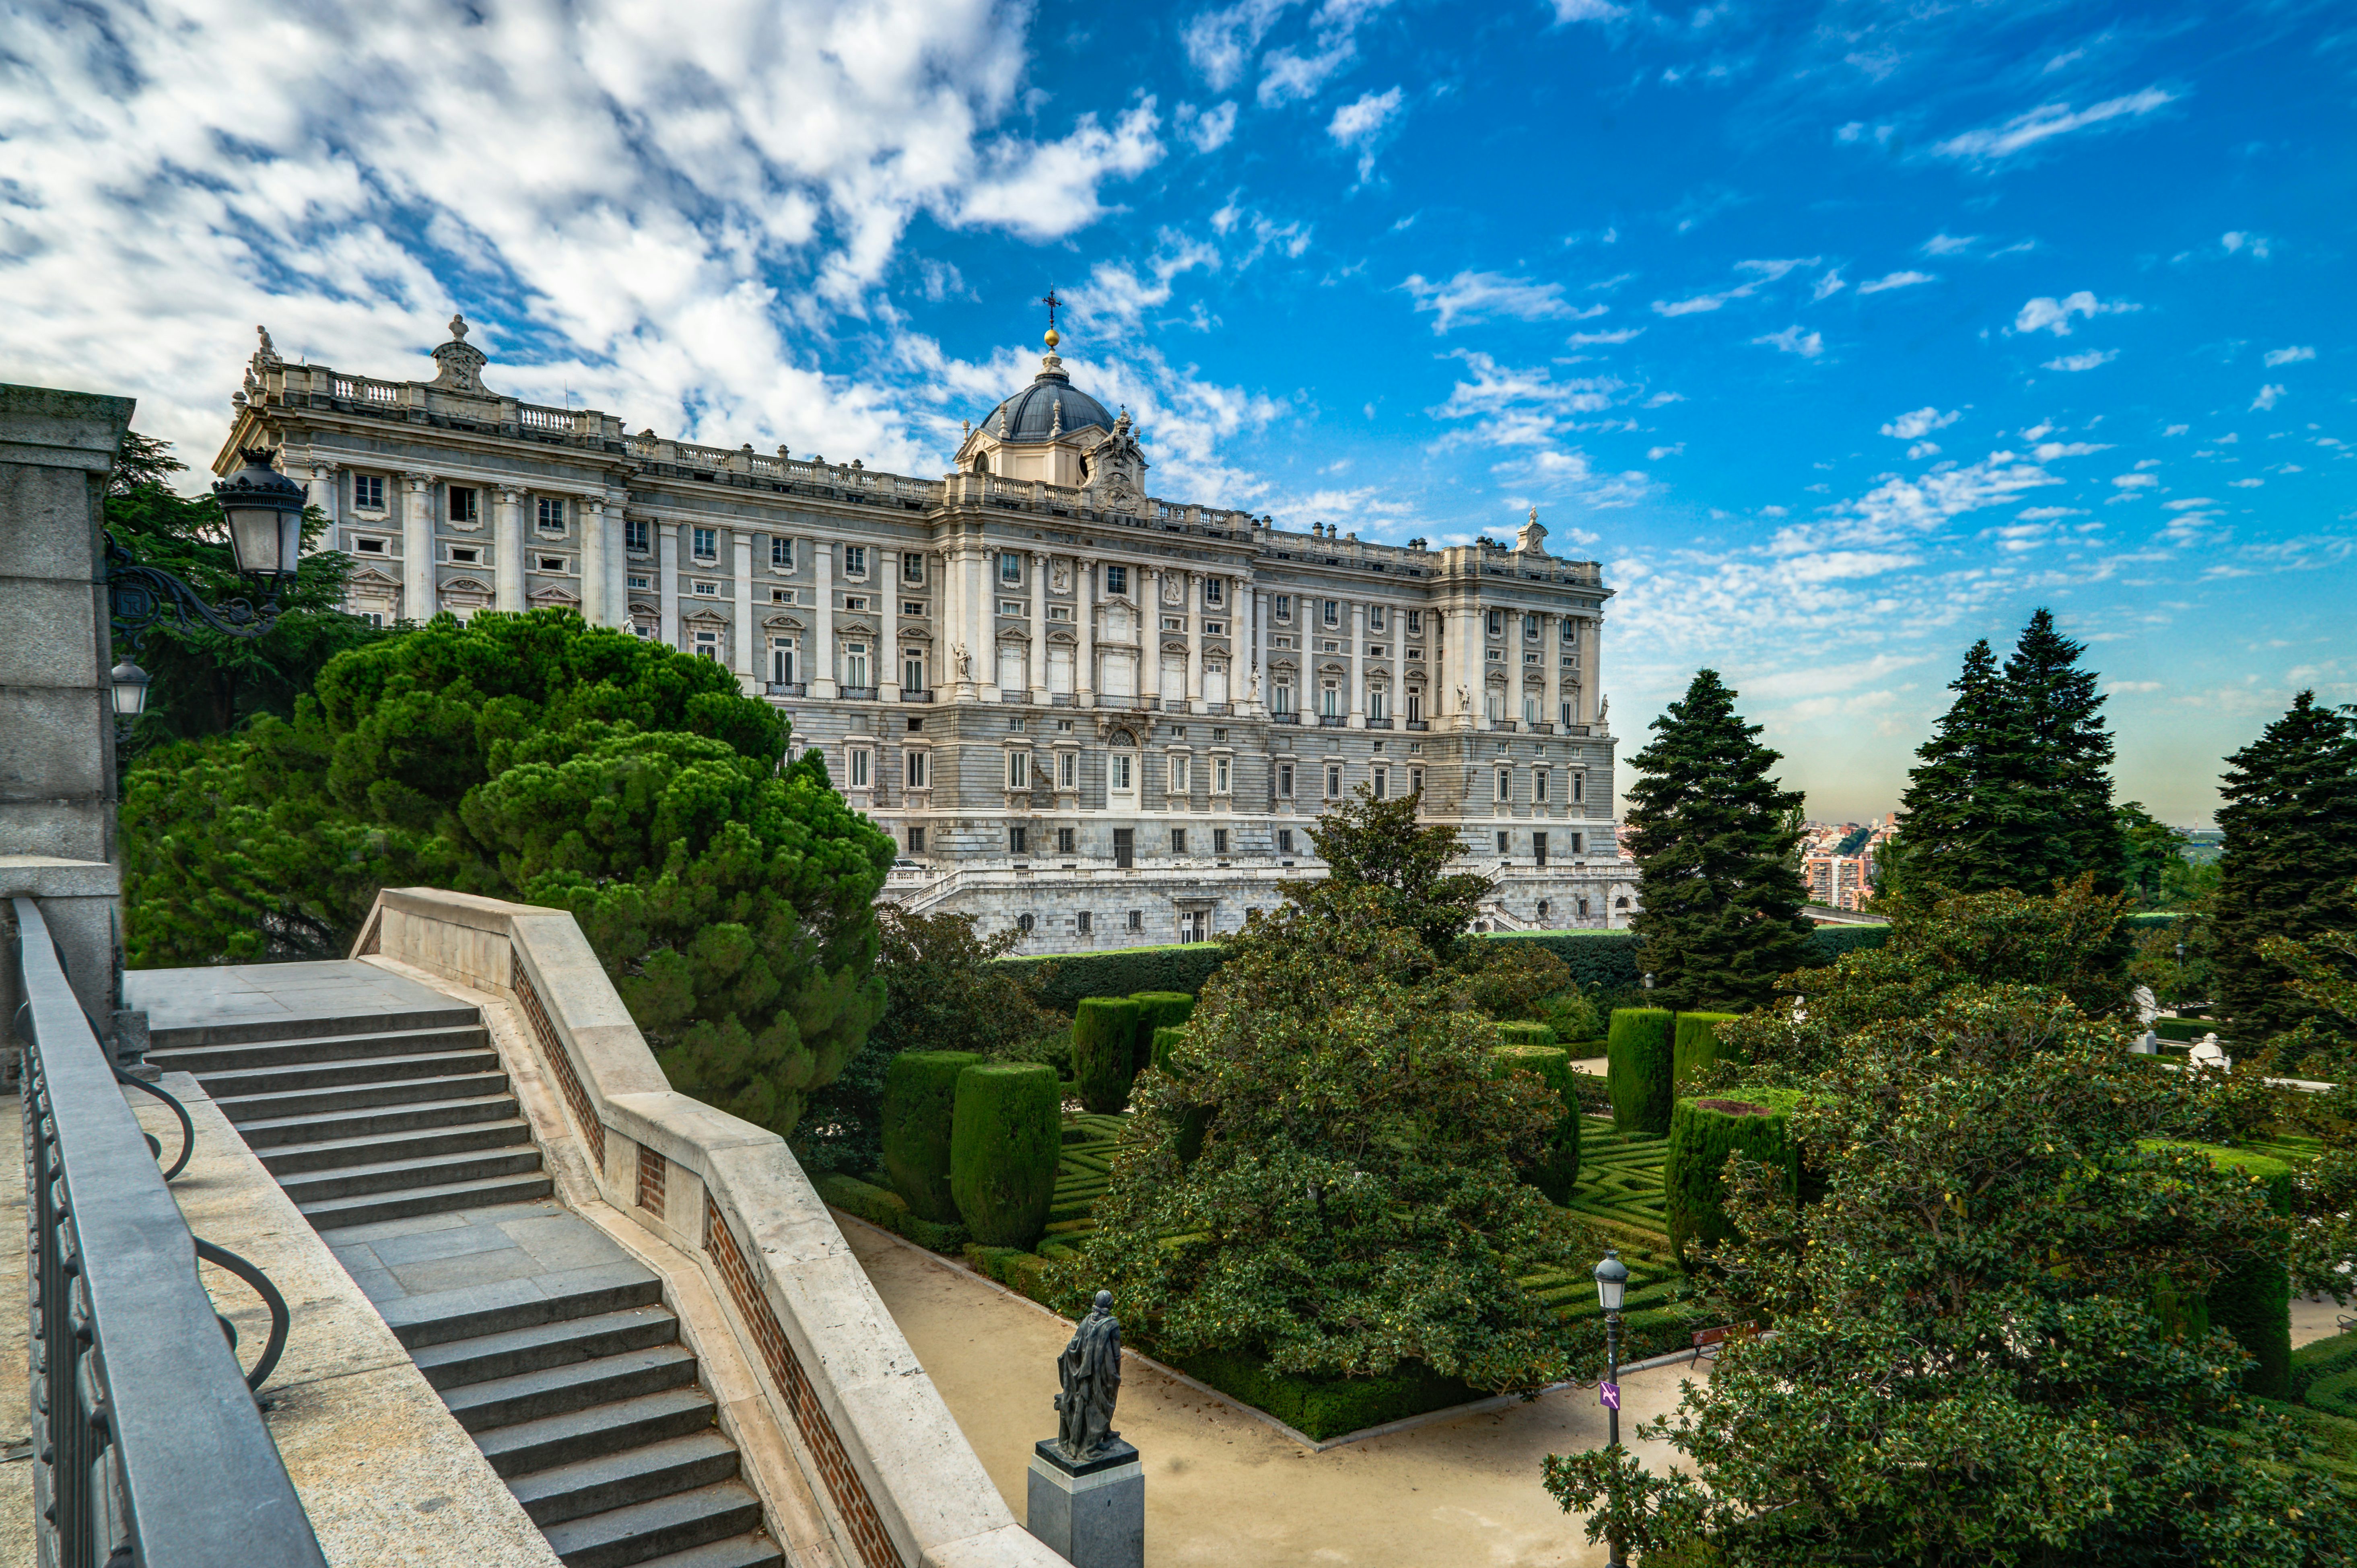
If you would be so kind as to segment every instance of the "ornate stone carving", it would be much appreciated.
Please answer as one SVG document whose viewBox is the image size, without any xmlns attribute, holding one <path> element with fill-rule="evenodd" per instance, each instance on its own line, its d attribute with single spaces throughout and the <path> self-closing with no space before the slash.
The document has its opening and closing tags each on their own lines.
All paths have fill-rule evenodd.
<svg viewBox="0 0 2357 1568">
<path fill-rule="evenodd" d="M 1111 1426 L 1121 1380 L 1120 1325 L 1111 1313 L 1113 1299 L 1110 1292 L 1099 1291 L 1088 1317 L 1083 1318 L 1058 1360 L 1060 1391 L 1053 1403 L 1060 1415 L 1058 1445 L 1064 1455 L 1075 1463 L 1085 1463 L 1102 1454 L 1119 1435 Z"/>
</svg>

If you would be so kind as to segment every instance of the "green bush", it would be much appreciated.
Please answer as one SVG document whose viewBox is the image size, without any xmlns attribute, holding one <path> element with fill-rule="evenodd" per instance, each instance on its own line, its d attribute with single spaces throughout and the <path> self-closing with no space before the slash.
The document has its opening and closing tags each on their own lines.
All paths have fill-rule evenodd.
<svg viewBox="0 0 2357 1568">
<path fill-rule="evenodd" d="M 827 1204 L 930 1250 L 954 1255 L 967 1243 L 968 1232 L 962 1224 L 929 1221 L 915 1215 L 899 1194 L 841 1173 L 820 1176 L 813 1185 Z"/>
<path fill-rule="evenodd" d="M 1319 1379 L 1275 1372 L 1247 1352 L 1202 1353 L 1178 1363 L 1184 1371 L 1220 1391 L 1274 1416 L 1317 1442 L 1485 1397 L 1482 1393 L 1416 1363 L 1404 1363 L 1389 1375 L 1366 1378 Z"/>
<path fill-rule="evenodd" d="M 1140 1006 L 1133 1074 L 1144 1071 L 1154 1060 L 1154 1041 L 1158 1029 L 1181 1026 L 1193 1015 L 1196 999 L 1185 992 L 1148 991 L 1133 993 L 1130 999 Z"/>
<path fill-rule="evenodd" d="M 2229 1333 L 2258 1363 L 2244 1373 L 2244 1386 L 2251 1394 L 2281 1400 L 2289 1396 L 2291 1379 L 2288 1309 L 2291 1296 L 2287 1262 L 2279 1252 L 2272 1257 L 2246 1257 L 2226 1267 L 2212 1283 L 2207 1300 L 2211 1323 Z M 2187 1144 L 2207 1155 L 2218 1168 L 2238 1171 L 2266 1187 L 2270 1206 L 2278 1215 L 2291 1212 L 2293 1169 L 2287 1162 L 2246 1150 L 2212 1145 Z"/>
<path fill-rule="evenodd" d="M 1177 1076 L 1170 1064 L 1170 1053 L 1185 1039 L 1184 1028 L 1174 1026 L 1157 1027 L 1152 1034 L 1151 1065 L 1167 1075 Z"/>
<path fill-rule="evenodd" d="M 1544 1022 L 1553 1028 L 1559 1042 L 1568 1043 L 1601 1040 L 1605 1032 L 1605 1020 L 1591 995 L 1583 988 L 1574 987 L 1542 999 L 1537 1007 Z"/>
<path fill-rule="evenodd" d="M 1722 1097 L 1680 1098 L 1674 1102 L 1663 1169 L 1663 1185 L 1670 1245 L 1682 1266 L 1689 1263 L 1688 1244 L 1715 1247 L 1737 1234 L 1724 1210 L 1726 1165 L 1735 1153 L 1784 1173 L 1787 1193 L 1797 1197 L 1800 1189 L 1799 1147 L 1790 1133 L 1789 1116 L 1802 1096 L 1790 1090 L 1744 1090 Z"/>
<path fill-rule="evenodd" d="M 1134 1069 L 1139 1004 L 1128 997 L 1091 996 L 1078 1002 L 1072 1030 L 1073 1076 L 1079 1097 L 1087 1112 L 1102 1114 L 1115 1114 L 1125 1109 Z"/>
<path fill-rule="evenodd" d="M 2344 1332 L 2304 1345 L 2291 1352 L 2289 1376 L 2290 1398 L 2307 1400 L 2310 1389 L 2324 1379 L 2344 1372 L 2357 1371 L 2357 1332 Z"/>
<path fill-rule="evenodd" d="M 952 1188 L 958 1213 L 978 1244 L 1030 1249 L 1046 1227 L 1061 1149 L 1060 1086 L 1052 1070 L 1041 1064 L 995 1063 L 967 1068 L 957 1079 L 951 1158 Z"/>
<path fill-rule="evenodd" d="M 2217 1029 L 2216 1023 L 2207 1019 L 2175 1017 L 2156 1017 L 2149 1026 L 2158 1038 L 2164 1041 L 2198 1042 Z"/>
<path fill-rule="evenodd" d="M 1674 1097 L 1672 1013 L 1660 1008 L 1623 1008 L 1612 1013 L 1608 1041 L 1609 1074 L 1616 1130 L 1662 1135 L 1668 1132 Z"/>
<path fill-rule="evenodd" d="M 1501 1039 L 1505 1046 L 1555 1047 L 1558 1042 L 1556 1034 L 1551 1026 L 1543 1023 L 1508 1022 L 1498 1025 Z"/>
<path fill-rule="evenodd" d="M 1673 1049 L 1674 1083 L 1682 1091 L 1690 1082 L 1721 1059 L 1717 1027 L 1737 1016 L 1732 1014 L 1700 1012 L 1676 1014 Z"/>
<path fill-rule="evenodd" d="M 950 1190 L 951 1142 L 956 1080 L 963 1069 L 991 1059 L 978 1053 L 949 1051 L 907 1051 L 892 1058 L 888 1068 L 881 1109 L 882 1159 L 897 1193 L 918 1218 L 937 1222 L 953 1222 L 959 1216 Z"/>
<path fill-rule="evenodd" d="M 1561 1114 L 1547 1158 L 1543 1164 L 1522 1171 L 1523 1178 L 1558 1205 L 1567 1202 L 1577 1182 L 1580 1161 L 1580 1122 L 1583 1114 L 1566 1050 L 1548 1043 L 1513 1043 L 1510 1032 L 1517 1027 L 1544 1027 L 1509 1025 L 1500 1027 L 1510 1042 L 1491 1053 L 1501 1075 L 1518 1070 L 1535 1072 L 1562 1101 Z"/>
<path fill-rule="evenodd" d="M 1060 954 L 1051 957 L 1003 959 L 997 961 L 1009 966 L 1049 972 L 1041 991 L 1044 1000 L 1060 1008 L 1071 1008 L 1084 997 L 1126 996 L 1142 992 L 1178 992 L 1194 994 L 1226 961 L 1230 950 L 1217 943 L 1199 942 Z"/>
</svg>

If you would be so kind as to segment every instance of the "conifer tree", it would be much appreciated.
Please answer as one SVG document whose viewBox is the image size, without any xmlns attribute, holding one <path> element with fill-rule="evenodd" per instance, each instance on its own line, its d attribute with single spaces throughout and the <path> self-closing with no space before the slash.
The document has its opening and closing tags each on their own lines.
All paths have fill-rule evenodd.
<svg viewBox="0 0 2357 1568">
<path fill-rule="evenodd" d="M 2003 673 L 2014 748 L 1999 761 L 1999 782 L 2011 798 L 2014 812 L 1996 829 L 1996 844 L 2012 880 L 2009 885 L 2037 895 L 2049 891 L 2055 884 L 2092 871 L 2098 893 L 2115 894 L 2126 886 L 2126 841 L 2111 808 L 2113 742 L 2102 715 L 2096 672 L 2078 666 L 2085 646 L 2060 634 L 2050 611 L 2040 607 L 2024 628 Z"/>
<path fill-rule="evenodd" d="M 1760 726 L 1745 725 L 1717 671 L 1699 671 L 1684 696 L 1651 725 L 1658 735 L 1633 760 L 1640 776 L 1630 790 L 1632 847 L 1640 866 L 1642 909 L 1631 923 L 1641 940 L 1640 961 L 1663 997 L 1679 1007 L 1743 1011 L 1770 999 L 1776 975 L 1799 968 L 1810 925 L 1800 914 L 1805 892 L 1787 861 L 1796 835 L 1786 816 L 1803 798 L 1768 774 L 1781 755 L 1757 743 Z"/>
<path fill-rule="evenodd" d="M 1967 651 L 1962 671 L 1949 688 L 1958 695 L 1917 754 L 1920 760 L 1902 796 L 1903 822 L 1883 858 L 1883 891 L 1906 895 L 1934 886 L 1969 895 L 2011 886 L 1995 843 L 2011 807 L 2007 792 L 1996 783 L 1999 759 L 2013 748 L 2008 730 L 2012 716 L 1990 644 L 1983 638 Z"/>
<path fill-rule="evenodd" d="M 2304 691 L 2258 740 L 2229 757 L 2217 820 L 2224 837 L 2215 908 L 2213 962 L 2222 1007 L 2241 1034 L 2258 1038 L 2290 1029 L 2317 1015 L 2317 1007 L 2290 988 L 2293 972 L 2260 950 L 2269 937 L 2308 942 L 2325 932 L 2357 925 L 2357 714 L 2317 704 L 2313 692 Z"/>
</svg>

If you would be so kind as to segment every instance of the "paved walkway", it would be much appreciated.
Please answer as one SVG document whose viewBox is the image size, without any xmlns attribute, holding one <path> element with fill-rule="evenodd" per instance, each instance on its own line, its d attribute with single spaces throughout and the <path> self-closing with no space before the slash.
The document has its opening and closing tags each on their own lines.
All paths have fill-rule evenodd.
<svg viewBox="0 0 2357 1568">
<path fill-rule="evenodd" d="M 1127 1359 L 1116 1425 L 1143 1453 L 1147 1471 L 1147 1568 L 1345 1565 L 1349 1568 L 1582 1568 L 1605 1563 L 1604 1548 L 1586 1545 L 1582 1520 L 1563 1514 L 1540 1484 L 1544 1455 L 1602 1444 L 1605 1423 L 1593 1391 L 1559 1391 L 1532 1403 L 1314 1454 L 1253 1418 Z M 1025 1477 L 1032 1443 L 1054 1433 L 1055 1357 L 1070 1336 L 1070 1325 L 898 1239 L 847 1219 L 843 1229 L 878 1292 L 1019 1521 L 1025 1511 Z M 1687 1369 L 1671 1367 L 1628 1379 L 1623 1429 L 1674 1406 Z M 1671 1456 L 1663 1444 L 1631 1444 L 1646 1463 L 1664 1466 Z"/>
<path fill-rule="evenodd" d="M 152 1030 L 268 1021 L 332 1018 L 452 1007 L 452 998 L 429 987 L 355 960 L 323 961 L 126 972 L 124 977 L 124 1005 L 148 1011 Z"/>
</svg>

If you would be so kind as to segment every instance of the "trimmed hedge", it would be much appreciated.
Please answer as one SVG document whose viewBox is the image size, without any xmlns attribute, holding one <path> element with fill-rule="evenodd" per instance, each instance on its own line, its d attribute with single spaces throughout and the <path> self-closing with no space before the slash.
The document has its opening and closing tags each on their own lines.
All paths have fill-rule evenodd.
<svg viewBox="0 0 2357 1568">
<path fill-rule="evenodd" d="M 1562 1106 L 1547 1159 L 1522 1173 L 1523 1180 L 1560 1206 L 1568 1200 L 1577 1185 L 1579 1170 L 1581 1107 L 1573 1081 L 1567 1051 L 1553 1044 L 1509 1043 L 1492 1050 L 1491 1058 L 1501 1078 L 1518 1069 L 1535 1073 L 1555 1091 Z"/>
<path fill-rule="evenodd" d="M 1484 1397 L 1480 1392 L 1417 1363 L 1404 1363 L 1390 1375 L 1372 1378 L 1318 1379 L 1273 1371 L 1247 1352 L 1206 1353 L 1176 1363 L 1182 1370 L 1215 1389 L 1270 1414 L 1314 1440 L 1320 1441 Z"/>
<path fill-rule="evenodd" d="M 1150 1065 L 1168 1076 L 1177 1076 L 1170 1064 L 1170 1054 L 1184 1039 L 1186 1031 L 1181 1027 L 1165 1026 L 1153 1031 Z"/>
<path fill-rule="evenodd" d="M 1100 1114 L 1116 1114 L 1125 1109 L 1133 1079 L 1140 1005 L 1129 997 L 1090 996 L 1081 999 L 1076 1007 L 1072 1034 L 1073 1075 L 1078 1094 L 1087 1111 Z"/>
<path fill-rule="evenodd" d="M 1500 1036 L 1504 1045 L 1510 1047 L 1521 1046 L 1552 1047 L 1558 1046 L 1558 1036 L 1551 1026 L 1543 1023 L 1510 1022 L 1498 1025 Z"/>
<path fill-rule="evenodd" d="M 839 1172 L 820 1176 L 813 1184 L 823 1202 L 933 1251 L 955 1254 L 967 1243 L 968 1232 L 962 1224 L 932 1222 L 917 1217 L 897 1193 Z"/>
<path fill-rule="evenodd" d="M 1189 1020 L 1195 1006 L 1195 998 L 1185 992 L 1149 991 L 1134 993 L 1130 999 L 1139 1004 L 1140 1015 L 1136 1036 L 1133 1081 L 1136 1072 L 1143 1072 L 1154 1060 L 1154 1041 L 1157 1030 L 1182 1026 Z"/>
<path fill-rule="evenodd" d="M 1671 1250 L 1683 1268 L 1687 1262 L 1687 1243 L 1714 1247 L 1738 1234 L 1724 1210 L 1726 1164 L 1734 1153 L 1785 1172 L 1788 1192 L 1797 1197 L 1800 1186 L 1799 1147 L 1790 1133 L 1789 1117 L 1803 1096 L 1790 1090 L 1748 1090 L 1721 1096 L 1679 1098 L 1674 1103 L 1663 1170 L 1663 1187 Z"/>
<path fill-rule="evenodd" d="M 1616 1130 L 1663 1135 L 1668 1132 L 1674 1099 L 1672 1013 L 1664 1008 L 1616 1009 L 1612 1015 L 1608 1042 L 1609 1074 Z"/>
<path fill-rule="evenodd" d="M 955 1222 L 959 1214 L 950 1188 L 952 1128 L 956 1082 L 962 1071 L 990 1059 L 980 1053 L 907 1050 L 890 1058 L 880 1108 L 882 1159 L 894 1188 L 911 1212 L 923 1220 L 945 1223 Z"/>
<path fill-rule="evenodd" d="M 2223 1269 L 2208 1292 L 2209 1316 L 2256 1359 L 2257 1364 L 2244 1373 L 2245 1391 L 2265 1398 L 2286 1399 L 2290 1389 L 2289 1280 L 2285 1260 L 2280 1256 L 2246 1258 Z M 2194 1144 L 2222 1169 L 2235 1170 L 2265 1187 L 2269 1207 L 2281 1216 L 2291 1213 L 2293 1170 L 2286 1162 L 2248 1150 Z"/>
<path fill-rule="evenodd" d="M 1682 1013 L 1676 1014 L 1673 1048 L 1674 1085 L 1682 1090 L 1694 1078 L 1705 1072 L 1721 1058 L 1717 1031 L 1719 1025 L 1731 1020 L 1738 1015 L 1719 1013 Z"/>
<path fill-rule="evenodd" d="M 957 1079 L 952 1152 L 952 1184 L 958 1212 L 977 1243 L 1029 1250 L 1043 1233 L 1052 1201 L 1061 1146 L 1060 1085 L 1052 1068 L 1034 1063 L 996 1063 L 968 1068 Z"/>
<path fill-rule="evenodd" d="M 1229 950 L 1218 943 L 1200 942 L 1130 948 L 1031 958 L 1004 958 L 995 961 L 1028 972 L 1049 971 L 1042 993 L 1045 1002 L 1060 1009 L 1071 1008 L 1085 997 L 1128 996 L 1142 992 L 1178 992 L 1194 995 L 1226 960 Z"/>
<path fill-rule="evenodd" d="M 2288 1377 L 2289 1396 L 2337 1415 L 2357 1419 L 2357 1332 L 2344 1332 L 2306 1345 L 2290 1352 Z"/>
<path fill-rule="evenodd" d="M 2219 1032 L 2215 1021 L 2206 1019 L 2174 1017 L 2155 1017 L 2149 1026 L 2158 1038 L 2164 1041 L 2197 1043 L 2210 1034 Z M 2226 1036 L 2221 1036 L 2222 1043 L 2226 1043 Z"/>
</svg>

